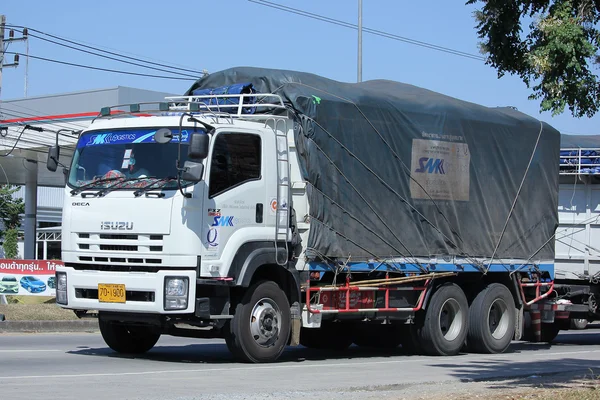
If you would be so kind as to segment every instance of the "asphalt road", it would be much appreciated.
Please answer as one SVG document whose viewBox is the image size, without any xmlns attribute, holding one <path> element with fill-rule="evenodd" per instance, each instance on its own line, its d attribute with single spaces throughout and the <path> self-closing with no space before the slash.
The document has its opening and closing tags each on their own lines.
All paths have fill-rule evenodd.
<svg viewBox="0 0 600 400">
<path fill-rule="evenodd" d="M 329 399 L 402 398 L 417 393 L 444 391 L 448 385 L 468 381 L 483 381 L 505 377 L 522 377 L 512 382 L 530 385 L 531 378 L 554 373 L 558 381 L 563 374 L 577 371 L 600 371 L 600 329 L 562 332 L 554 345 L 514 342 L 507 353 L 498 355 L 465 354 L 452 357 L 408 356 L 399 349 L 391 355 L 353 347 L 344 353 L 320 352 L 299 347 L 287 349 L 279 363 L 264 365 L 240 364 L 233 361 L 222 341 L 162 337 L 155 348 L 145 355 L 137 358 L 117 355 L 106 347 L 99 334 L 0 334 L 0 399 L 7 399 L 115 400 L 130 399 L 276 399 L 325 398 Z"/>
</svg>

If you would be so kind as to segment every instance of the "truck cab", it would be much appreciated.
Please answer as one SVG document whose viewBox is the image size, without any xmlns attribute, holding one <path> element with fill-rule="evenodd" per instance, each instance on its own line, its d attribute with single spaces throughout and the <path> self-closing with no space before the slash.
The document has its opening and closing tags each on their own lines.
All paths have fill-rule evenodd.
<svg viewBox="0 0 600 400">
<path fill-rule="evenodd" d="M 151 349 L 161 333 L 201 337 L 225 337 L 233 350 L 244 358 L 256 361 L 278 355 L 288 343 L 291 313 L 298 316 L 299 275 L 295 267 L 299 254 L 299 234 L 306 224 L 295 220 L 295 215 L 307 215 L 307 203 L 294 150 L 293 125 L 279 96 L 262 95 L 258 112 L 248 115 L 242 107 L 246 94 L 233 98 L 189 97 L 173 98 L 142 110 L 138 104 L 123 112 L 119 107 L 105 109 L 80 136 L 68 171 L 63 219 L 62 258 L 65 266 L 57 269 L 57 303 L 82 315 L 89 310 L 97 310 L 102 335 L 109 346 L 117 351 L 138 353 Z M 56 169 L 58 153 L 56 148 L 49 159 L 49 169 Z M 219 112 L 205 104 L 226 99 L 229 104 L 218 104 Z M 249 313 L 242 322 L 234 316 Z M 241 306 L 244 310 L 232 310 L 232 304 Z M 296 214 L 290 213 L 293 203 Z"/>
</svg>

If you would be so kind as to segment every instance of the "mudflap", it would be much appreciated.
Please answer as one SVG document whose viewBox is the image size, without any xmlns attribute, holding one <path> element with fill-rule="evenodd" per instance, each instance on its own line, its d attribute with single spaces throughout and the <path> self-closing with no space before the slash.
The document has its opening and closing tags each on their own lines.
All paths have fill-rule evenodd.
<svg viewBox="0 0 600 400">
<path fill-rule="evenodd" d="M 294 302 L 290 308 L 291 314 L 291 328 L 289 344 L 291 346 L 298 346 L 300 343 L 300 334 L 302 323 L 301 313 L 300 306 L 299 302 Z"/>
<path fill-rule="evenodd" d="M 515 323 L 514 340 L 519 340 L 523 337 L 524 329 L 525 329 L 524 322 L 524 307 L 522 306 L 519 308 L 515 308 L 515 313 L 516 319 Z"/>
</svg>

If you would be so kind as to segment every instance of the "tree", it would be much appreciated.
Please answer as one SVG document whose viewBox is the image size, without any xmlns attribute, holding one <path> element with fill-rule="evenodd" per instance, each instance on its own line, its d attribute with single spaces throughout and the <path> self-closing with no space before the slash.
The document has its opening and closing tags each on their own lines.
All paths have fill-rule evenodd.
<svg viewBox="0 0 600 400">
<path fill-rule="evenodd" d="M 487 56 L 486 64 L 493 66 L 501 77 L 506 73 L 518 75 L 532 91 L 530 99 L 540 100 L 540 111 L 551 111 L 553 115 L 561 114 L 567 106 L 574 117 L 586 116 L 591 117 L 600 109 L 600 91 L 598 78 L 596 74 L 600 58 L 599 54 L 600 34 L 597 26 L 600 19 L 600 0 L 468 0 L 467 4 L 483 3 L 483 7 L 474 13 L 476 20 L 481 49 Z M 528 29 L 524 33 L 523 26 L 529 21 Z"/>
<path fill-rule="evenodd" d="M 17 240 L 18 228 L 21 223 L 21 216 L 24 212 L 24 206 L 23 199 L 19 198 L 15 199 L 12 195 L 20 188 L 8 185 L 0 186 L 0 221 L 3 226 L 3 230 L 0 230 L 0 238 L 4 237 L 5 238 L 3 247 L 7 258 L 14 258 L 18 255 L 17 244 Z"/>
<path fill-rule="evenodd" d="M 6 231 L 4 235 L 4 243 L 3 245 L 5 257 L 8 259 L 15 259 L 18 255 L 18 233 L 17 229 L 11 228 Z"/>
</svg>

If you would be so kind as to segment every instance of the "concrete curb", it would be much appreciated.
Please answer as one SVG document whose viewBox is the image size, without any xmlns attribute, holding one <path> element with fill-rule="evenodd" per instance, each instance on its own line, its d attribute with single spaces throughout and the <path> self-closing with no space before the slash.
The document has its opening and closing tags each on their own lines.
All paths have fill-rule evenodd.
<svg viewBox="0 0 600 400">
<path fill-rule="evenodd" d="M 95 332 L 99 331 L 97 319 L 87 319 L 85 320 L 58 320 L 54 321 L 50 320 L 46 321 L 4 321 L 0 322 L 0 333 L 27 332 L 52 332 L 56 333 L 61 332 Z"/>
</svg>

